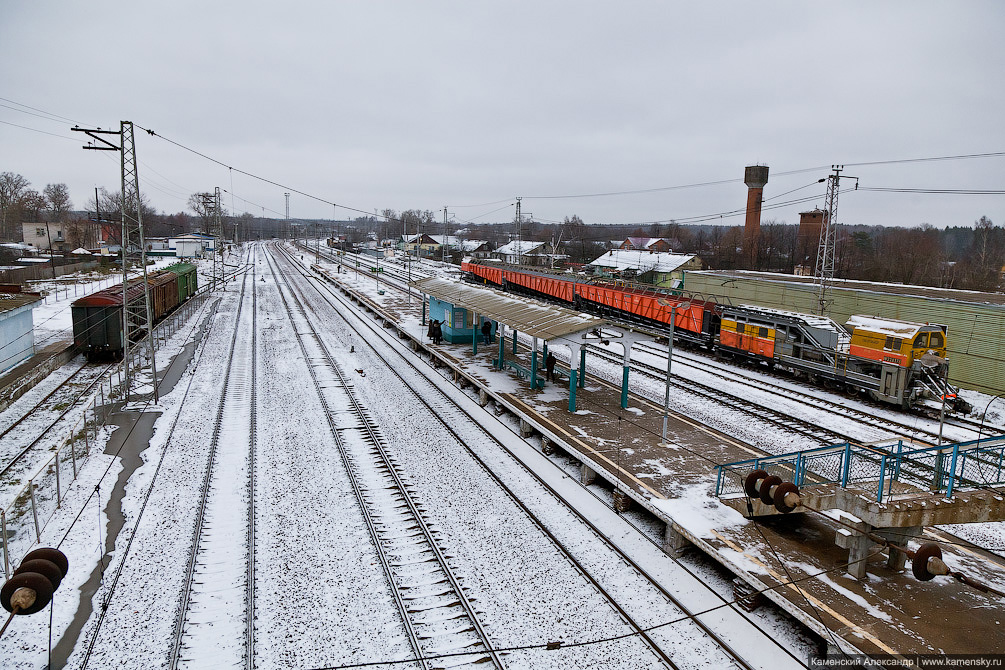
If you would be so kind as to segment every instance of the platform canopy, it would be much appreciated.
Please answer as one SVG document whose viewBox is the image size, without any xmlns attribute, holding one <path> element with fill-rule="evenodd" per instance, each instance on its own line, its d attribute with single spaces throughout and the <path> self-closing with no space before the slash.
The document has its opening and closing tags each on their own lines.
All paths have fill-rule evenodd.
<svg viewBox="0 0 1005 670">
<path fill-rule="evenodd" d="M 606 320 L 581 312 L 502 292 L 496 289 L 474 286 L 457 280 L 433 277 L 413 281 L 409 284 L 422 293 L 471 311 L 483 317 L 497 321 L 528 335 L 547 341 L 554 340 L 611 325 Z"/>
</svg>

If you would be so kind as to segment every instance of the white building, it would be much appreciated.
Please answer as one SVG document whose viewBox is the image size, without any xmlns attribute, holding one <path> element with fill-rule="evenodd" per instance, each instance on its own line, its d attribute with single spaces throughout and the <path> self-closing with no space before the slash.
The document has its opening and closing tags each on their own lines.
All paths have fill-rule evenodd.
<svg viewBox="0 0 1005 670">
<path fill-rule="evenodd" d="M 27 294 L 19 292 L 2 292 L 0 296 L 0 371 L 5 371 L 34 355 L 33 325 L 32 310 L 41 297 L 36 294 Z M 1 291 L 12 291 L 14 287 L 2 286 Z"/>
<path fill-rule="evenodd" d="M 528 240 L 514 240 L 495 250 L 491 256 L 510 264 L 547 265 L 547 243 Z"/>
<path fill-rule="evenodd" d="M 641 282 L 676 288 L 682 285 L 684 271 L 701 270 L 701 261 L 695 254 L 663 253 L 641 250 L 614 249 L 587 264 L 599 274 L 626 279 L 636 279 Z"/>
<path fill-rule="evenodd" d="M 40 222 L 42 223 L 22 223 L 22 230 L 23 241 L 37 249 L 49 252 L 54 251 L 69 251 L 64 224 L 58 223 Z"/>
<path fill-rule="evenodd" d="M 200 258 L 206 255 L 211 254 L 215 251 L 215 238 L 211 236 L 199 233 L 189 233 L 168 239 L 168 245 L 169 249 L 174 249 L 176 257 L 187 258 Z"/>
</svg>

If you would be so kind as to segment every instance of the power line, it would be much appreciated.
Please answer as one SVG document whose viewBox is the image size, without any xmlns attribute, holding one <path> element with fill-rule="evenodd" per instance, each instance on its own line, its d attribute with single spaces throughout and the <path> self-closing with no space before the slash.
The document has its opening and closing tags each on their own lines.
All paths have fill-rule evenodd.
<svg viewBox="0 0 1005 670">
<path fill-rule="evenodd" d="M 924 162 L 929 162 L 983 158 L 1000 157 L 1005 156 L 1005 151 L 1000 152 L 993 152 L 970 154 L 964 154 L 944 156 L 904 159 L 864 162 L 846 162 L 841 164 L 847 166 L 869 166 L 895 164 L 902 164 Z"/>
<path fill-rule="evenodd" d="M 72 119 L 48 112 L 44 110 L 34 107 L 6 98 L 0 97 L 0 100 L 41 113 L 51 117 L 49 120 L 58 120 L 63 122 L 78 123 Z M 23 113 L 30 113 L 16 108 L 15 111 L 19 111 Z M 87 125 L 96 125 L 94 124 L 84 124 Z"/>
<path fill-rule="evenodd" d="M 0 120 L 0 123 L 11 126 L 39 133 L 73 141 L 79 141 L 78 139 L 69 136 L 65 136 L 21 125 L 6 121 Z"/>
<path fill-rule="evenodd" d="M 977 195 L 1001 195 L 1005 194 L 1005 190 L 981 189 L 935 189 L 911 188 L 872 187 L 861 187 L 857 190 L 880 192 L 903 193 L 936 194 Z"/>
</svg>

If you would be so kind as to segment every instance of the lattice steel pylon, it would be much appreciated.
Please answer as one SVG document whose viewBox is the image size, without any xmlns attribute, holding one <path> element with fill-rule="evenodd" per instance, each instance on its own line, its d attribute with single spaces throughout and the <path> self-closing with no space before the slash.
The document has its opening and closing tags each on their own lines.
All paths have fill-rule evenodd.
<svg viewBox="0 0 1005 670">
<path fill-rule="evenodd" d="M 815 278 L 818 283 L 818 309 L 820 315 L 825 315 L 827 306 L 826 294 L 828 285 L 834 278 L 836 261 L 836 218 L 841 173 L 844 169 L 844 165 L 832 165 L 833 174 L 827 178 L 826 202 L 824 219 L 821 227 L 815 272 Z M 855 179 L 857 188 L 857 177 L 845 177 Z"/>
<path fill-rule="evenodd" d="M 121 141 L 121 174 L 122 182 L 121 195 L 123 270 L 123 364 L 126 381 L 126 400 L 130 399 L 132 387 L 132 367 L 133 339 L 141 340 L 144 333 L 147 342 L 153 385 L 154 403 L 159 401 L 153 330 L 153 319 L 146 263 L 146 252 L 133 128 L 133 123 L 123 120 L 120 127 Z M 130 290 L 136 283 L 126 281 L 127 260 L 130 254 L 130 245 L 135 241 L 138 247 L 143 289 L 142 296 L 131 294 Z"/>
<path fill-rule="evenodd" d="M 212 232 L 214 238 L 213 261 L 212 269 L 214 290 L 219 286 L 225 286 L 223 282 L 223 263 L 222 259 L 223 249 L 223 237 L 222 206 L 221 191 L 220 187 L 215 187 L 214 222 L 214 226 Z"/>
<path fill-rule="evenodd" d="M 143 338 L 140 333 L 146 336 L 152 377 L 154 403 L 159 401 L 159 394 L 153 334 L 153 320 L 146 267 L 146 254 L 133 127 L 132 121 L 120 121 L 120 131 L 81 128 L 75 125 L 71 130 L 81 132 L 95 140 L 97 144 L 84 145 L 83 149 L 113 151 L 119 151 L 121 159 L 121 241 L 123 274 L 121 328 L 123 351 L 123 373 L 126 387 L 125 396 L 127 401 L 131 400 L 133 381 L 132 358 L 134 354 L 133 337 L 139 345 Z M 131 244 L 136 241 L 142 275 L 140 282 L 128 280 L 128 262 Z M 109 135 L 117 135 L 121 138 L 119 146 L 104 138 Z M 130 289 L 142 285 L 142 295 L 132 295 Z"/>
</svg>

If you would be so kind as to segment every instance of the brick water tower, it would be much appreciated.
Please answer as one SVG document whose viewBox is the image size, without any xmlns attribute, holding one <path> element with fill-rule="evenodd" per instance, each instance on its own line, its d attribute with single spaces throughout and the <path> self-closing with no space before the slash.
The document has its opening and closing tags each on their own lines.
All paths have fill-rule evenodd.
<svg viewBox="0 0 1005 670">
<path fill-rule="evenodd" d="M 744 257 L 748 267 L 753 268 L 756 264 L 760 231 L 761 208 L 763 197 L 763 188 L 768 183 L 769 166 L 746 166 L 744 181 L 748 188 L 748 192 L 744 233 Z"/>
</svg>

